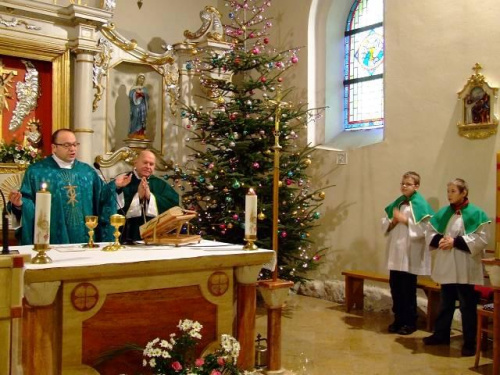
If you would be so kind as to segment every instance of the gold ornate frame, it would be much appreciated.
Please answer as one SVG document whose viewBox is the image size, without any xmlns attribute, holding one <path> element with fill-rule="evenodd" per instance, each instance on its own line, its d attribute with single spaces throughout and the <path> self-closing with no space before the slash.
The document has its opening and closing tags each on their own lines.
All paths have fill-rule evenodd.
<svg viewBox="0 0 500 375">
<path fill-rule="evenodd" d="M 4 36 L 0 38 L 0 54 L 30 59 L 52 62 L 52 131 L 69 126 L 70 116 L 70 103 L 63 98 L 70 98 L 70 52 L 67 48 L 47 43 L 42 43 L 35 41 L 31 41 L 15 39 Z M 11 163 L 0 163 L 0 173 L 15 173 L 23 168 L 19 165 Z M 1 137 L 1 127 L 0 129 L 0 139 Z"/>
<path fill-rule="evenodd" d="M 497 133 L 498 121 L 494 111 L 497 99 L 498 88 L 489 86 L 483 74 L 479 73 L 482 68 L 480 64 L 476 63 L 472 69 L 476 72 L 471 75 L 462 90 L 457 94 L 460 101 L 460 112 L 461 110 L 460 120 L 457 125 L 459 130 L 459 135 L 469 139 L 483 139 L 491 136 Z"/>
</svg>

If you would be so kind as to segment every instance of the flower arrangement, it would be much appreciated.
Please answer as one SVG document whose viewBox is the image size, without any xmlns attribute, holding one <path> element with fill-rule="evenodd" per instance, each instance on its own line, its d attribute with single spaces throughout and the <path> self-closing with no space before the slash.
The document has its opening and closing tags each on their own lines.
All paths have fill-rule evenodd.
<svg viewBox="0 0 500 375">
<path fill-rule="evenodd" d="M 28 144 L 24 145 L 20 143 L 13 142 L 8 144 L 2 141 L 0 143 L 0 163 L 14 163 L 22 165 L 28 165 L 36 162 L 42 159 L 41 150 L 34 147 Z"/>
<path fill-rule="evenodd" d="M 212 353 L 200 358 L 195 358 L 193 354 L 195 348 L 202 336 L 200 332 L 203 327 L 199 322 L 186 319 L 180 321 L 177 326 L 181 334 L 171 333 L 169 339 L 164 339 L 156 338 L 148 343 L 143 352 L 143 366 L 149 368 L 154 374 L 173 375 L 239 375 L 240 373 L 236 365 L 240 349 L 240 345 L 236 339 L 229 335 L 225 334 L 221 335 L 221 348 Z"/>
</svg>

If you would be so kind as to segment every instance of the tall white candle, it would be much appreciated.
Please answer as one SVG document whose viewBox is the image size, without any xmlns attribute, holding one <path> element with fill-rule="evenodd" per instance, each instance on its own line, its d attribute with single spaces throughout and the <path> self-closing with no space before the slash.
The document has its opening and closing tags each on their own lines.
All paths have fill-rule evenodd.
<svg viewBox="0 0 500 375">
<path fill-rule="evenodd" d="M 256 239 L 257 235 L 257 196 L 254 190 L 250 188 L 246 196 L 245 203 L 245 237 L 248 237 L 252 239 Z"/>
<path fill-rule="evenodd" d="M 35 218 L 34 239 L 34 243 L 35 247 L 40 246 L 44 247 L 50 245 L 50 227 L 51 205 L 51 195 L 47 188 L 47 184 L 42 184 L 41 190 L 36 193 L 35 210 Z"/>
</svg>

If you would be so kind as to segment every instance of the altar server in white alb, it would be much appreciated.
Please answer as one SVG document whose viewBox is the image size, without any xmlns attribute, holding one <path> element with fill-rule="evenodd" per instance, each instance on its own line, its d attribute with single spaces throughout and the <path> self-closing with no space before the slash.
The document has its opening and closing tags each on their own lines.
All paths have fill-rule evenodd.
<svg viewBox="0 0 500 375">
<path fill-rule="evenodd" d="M 468 201 L 468 185 L 463 179 L 457 178 L 447 184 L 447 194 L 450 205 L 443 208 L 431 219 L 427 239 L 430 244 L 430 249 L 436 252 L 432 272 L 432 279 L 441 284 L 441 296 L 440 309 L 435 325 L 435 330 L 433 334 L 423 339 L 425 345 L 449 345 L 451 325 L 456 305 L 458 299 L 462 317 L 463 339 L 462 356 L 473 356 L 475 352 L 477 319 L 477 295 L 474 289 L 474 285 L 483 285 L 483 270 L 481 261 L 488 242 L 490 221 L 485 212 Z"/>
<path fill-rule="evenodd" d="M 417 191 L 420 186 L 420 177 L 418 173 L 411 171 L 403 174 L 400 186 L 402 195 L 385 208 L 386 217 L 382 219 L 382 228 L 387 237 L 387 262 L 390 273 L 389 281 L 393 303 L 394 322 L 388 326 L 388 332 L 408 335 L 416 331 L 417 313 L 417 275 L 430 275 L 430 255 L 425 242 L 425 231 L 429 220 L 434 212 L 422 195 Z"/>
</svg>

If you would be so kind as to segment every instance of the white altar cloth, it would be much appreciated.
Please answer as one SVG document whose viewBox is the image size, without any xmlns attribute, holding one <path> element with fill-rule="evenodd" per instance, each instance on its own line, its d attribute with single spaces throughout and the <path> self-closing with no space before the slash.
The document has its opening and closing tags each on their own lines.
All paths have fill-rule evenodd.
<svg viewBox="0 0 500 375">
<path fill-rule="evenodd" d="M 273 250 L 261 249 L 251 251 L 242 249 L 243 245 L 237 245 L 205 240 L 203 240 L 198 244 L 186 245 L 177 247 L 164 245 L 142 245 L 126 246 L 121 250 L 108 252 L 101 249 L 109 243 L 101 243 L 99 248 L 83 248 L 82 244 L 60 245 L 51 245 L 51 249 L 46 253 L 54 262 L 47 264 L 33 264 L 28 261 L 25 265 L 25 270 L 34 270 L 51 269 L 65 267 L 78 267 L 93 266 L 109 264 L 122 264 L 162 260 L 186 259 L 210 256 L 237 255 L 241 254 L 243 256 L 250 253 L 274 253 Z M 30 254 L 33 258 L 36 254 L 31 245 L 11 247 L 23 254 Z M 263 266 L 272 271 L 276 263 L 275 253 L 271 261 Z"/>
</svg>

